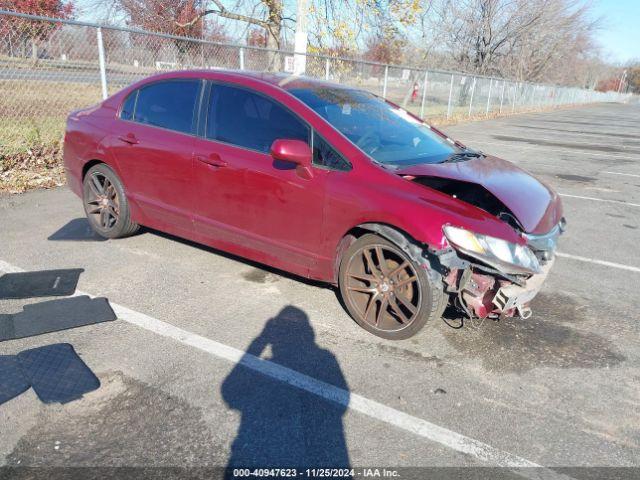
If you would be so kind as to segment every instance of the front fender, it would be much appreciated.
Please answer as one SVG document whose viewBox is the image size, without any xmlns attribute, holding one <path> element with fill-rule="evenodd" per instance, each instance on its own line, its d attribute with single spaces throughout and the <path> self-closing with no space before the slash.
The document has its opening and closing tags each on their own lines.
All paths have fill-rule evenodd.
<svg viewBox="0 0 640 480">
<path fill-rule="evenodd" d="M 324 218 L 322 259 L 331 267 L 323 272 L 332 276 L 341 253 L 341 246 L 344 238 L 351 232 L 366 225 L 385 225 L 408 236 L 417 243 L 438 251 L 449 245 L 442 231 L 445 225 L 453 225 L 483 234 L 501 238 L 513 242 L 522 242 L 522 238 L 508 225 L 481 209 L 450 197 L 442 193 L 409 182 L 398 177 L 396 182 L 356 182 L 346 179 L 346 175 L 336 175 L 327 182 L 327 192 Z M 397 239 L 389 238 L 392 242 Z"/>
</svg>

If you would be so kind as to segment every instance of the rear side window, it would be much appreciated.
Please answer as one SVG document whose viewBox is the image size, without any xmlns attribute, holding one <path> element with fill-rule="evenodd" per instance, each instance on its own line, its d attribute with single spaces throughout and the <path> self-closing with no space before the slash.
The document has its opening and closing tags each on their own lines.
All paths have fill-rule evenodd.
<svg viewBox="0 0 640 480">
<path fill-rule="evenodd" d="M 257 94 L 241 88 L 214 84 L 211 91 L 206 134 L 207 138 L 266 153 L 270 152 L 270 147 L 276 139 L 295 139 L 309 142 L 309 129 L 305 124 L 283 106 L 274 101 Z"/>
<path fill-rule="evenodd" d="M 133 120 L 136 101 L 138 93 L 138 89 L 130 94 L 125 101 L 121 110 L 120 118 L 124 120 Z"/>
<path fill-rule="evenodd" d="M 195 79 L 184 79 L 156 83 L 140 88 L 135 106 L 134 121 L 140 123 L 164 128 L 184 133 L 191 133 L 193 129 L 195 108 L 200 86 L 200 81 Z"/>
</svg>

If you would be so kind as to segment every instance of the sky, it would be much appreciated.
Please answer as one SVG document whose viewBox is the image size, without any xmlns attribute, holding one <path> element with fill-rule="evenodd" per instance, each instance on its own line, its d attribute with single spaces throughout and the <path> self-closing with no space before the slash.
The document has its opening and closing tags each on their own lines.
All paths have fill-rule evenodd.
<svg viewBox="0 0 640 480">
<path fill-rule="evenodd" d="M 605 60 L 616 63 L 623 63 L 632 59 L 640 59 L 640 0 L 592 0 L 592 16 L 597 17 L 602 17 L 602 27 L 596 37 L 602 47 Z"/>
</svg>

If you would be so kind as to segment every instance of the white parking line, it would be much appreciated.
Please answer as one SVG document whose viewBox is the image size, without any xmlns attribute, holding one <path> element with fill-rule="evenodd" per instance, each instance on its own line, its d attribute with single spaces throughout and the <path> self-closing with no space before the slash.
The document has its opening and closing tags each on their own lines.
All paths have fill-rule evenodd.
<svg viewBox="0 0 640 480">
<path fill-rule="evenodd" d="M 591 258 L 557 252 L 556 256 L 589 263 L 590 263 L 621 269 L 630 271 L 640 273 L 640 268 L 632 266 L 625 265 L 612 262 L 595 259 Z"/>
<path fill-rule="evenodd" d="M 614 175 L 620 175 L 625 176 L 636 177 L 640 178 L 640 175 L 636 174 L 632 174 L 619 172 L 603 171 L 602 173 Z"/>
<path fill-rule="evenodd" d="M 564 197 L 580 199 L 595 201 L 601 202 L 612 203 L 630 206 L 636 207 L 640 207 L 640 204 L 633 203 L 617 200 L 613 200 L 597 198 L 593 197 L 573 195 L 569 194 L 559 193 L 560 196 Z"/>
<path fill-rule="evenodd" d="M 111 302 L 112 307 L 119 319 L 154 333 L 193 347 L 219 358 L 236 364 L 240 364 L 252 370 L 353 410 L 406 431 L 493 465 L 510 468 L 518 475 L 533 479 L 571 479 L 516 455 L 495 448 L 487 444 L 422 419 L 408 414 L 358 394 L 337 387 L 275 363 L 255 356 L 238 349 L 190 332 L 142 313 Z M 20 272 L 25 270 L 0 260 L 0 270 L 7 272 Z M 86 292 L 76 291 L 75 295 L 92 295 Z"/>
</svg>

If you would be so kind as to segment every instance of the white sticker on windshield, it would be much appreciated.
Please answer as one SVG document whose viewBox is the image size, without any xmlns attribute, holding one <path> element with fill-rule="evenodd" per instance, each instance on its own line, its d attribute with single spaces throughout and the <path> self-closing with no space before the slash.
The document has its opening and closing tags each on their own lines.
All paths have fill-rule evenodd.
<svg viewBox="0 0 640 480">
<path fill-rule="evenodd" d="M 343 104 L 342 109 L 343 116 L 344 115 L 351 115 L 351 105 L 349 104 Z"/>
<path fill-rule="evenodd" d="M 418 147 L 417 146 L 421 141 L 422 140 L 418 137 L 414 137 L 413 139 L 413 143 L 414 147 Z"/>
</svg>

